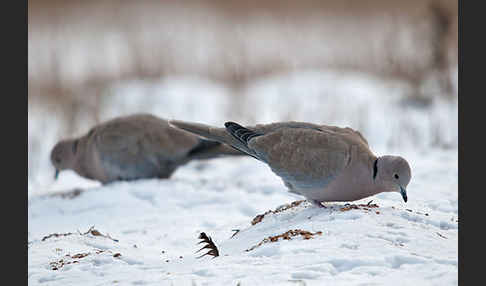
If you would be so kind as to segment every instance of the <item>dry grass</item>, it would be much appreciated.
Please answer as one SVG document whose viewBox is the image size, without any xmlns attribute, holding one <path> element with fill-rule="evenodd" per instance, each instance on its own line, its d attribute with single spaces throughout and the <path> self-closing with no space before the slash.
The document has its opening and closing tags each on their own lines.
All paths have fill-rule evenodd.
<svg viewBox="0 0 486 286">
<path fill-rule="evenodd" d="M 80 262 L 80 260 L 88 256 L 95 254 L 97 255 L 103 253 L 111 253 L 111 251 L 109 250 L 94 249 L 94 251 L 92 252 L 88 252 L 78 253 L 73 255 L 69 254 L 67 254 L 62 258 L 58 260 L 50 262 L 49 264 L 51 268 L 51 270 L 58 270 L 63 267 L 70 264 L 75 264 Z M 121 256 L 121 254 L 119 253 L 115 253 L 112 257 L 117 258 Z"/>
<path fill-rule="evenodd" d="M 322 235 L 322 231 L 318 231 L 314 233 L 307 231 L 299 229 L 294 229 L 296 230 L 290 230 L 284 233 L 266 238 L 257 244 L 246 250 L 247 252 L 253 250 L 261 245 L 266 243 L 277 242 L 281 238 L 284 240 L 291 240 L 292 238 L 293 237 L 301 235 L 305 241 L 306 240 L 313 238 L 313 236 L 318 235 Z"/>
<path fill-rule="evenodd" d="M 358 70 L 404 78 L 413 84 L 419 84 L 427 74 L 436 70 L 445 70 L 452 65 L 457 65 L 457 2 L 449 0 L 431 0 L 395 1 L 375 0 L 363 2 L 355 1 L 318 1 L 314 0 L 296 1 L 145 1 L 141 2 L 121 1 L 86 1 L 78 2 L 29 0 L 28 10 L 29 70 L 29 89 L 40 91 L 41 96 L 56 96 L 48 90 L 60 90 L 64 96 L 88 97 L 77 91 L 104 87 L 124 79 L 152 79 L 173 75 L 194 74 L 239 86 L 263 76 L 288 70 L 326 68 Z"/>
<path fill-rule="evenodd" d="M 359 205 L 353 204 L 346 204 L 344 207 L 340 208 L 340 211 L 348 211 L 354 209 L 362 209 L 366 211 L 368 211 L 372 208 L 378 208 L 380 207 L 376 204 L 372 204 L 372 201 L 371 201 L 366 204 L 357 204 Z M 378 212 L 377 212 L 378 214 L 380 213 Z"/>
<path fill-rule="evenodd" d="M 88 118 L 93 123 L 100 123 L 101 103 L 109 94 L 106 90 L 120 81 L 133 79 L 156 80 L 166 76 L 197 75 L 234 88 L 235 101 L 249 84 L 268 75 L 304 69 L 327 69 L 359 71 L 404 80 L 413 89 L 409 96 L 423 101 L 426 96 L 421 92 L 424 82 L 432 75 L 442 88 L 444 96 L 455 96 L 449 74 L 451 68 L 457 67 L 458 14 L 456 0 L 430 0 L 396 1 L 374 0 L 363 3 L 356 1 L 318 1 L 314 0 L 294 1 L 177 1 L 175 5 L 170 1 L 84 1 L 80 2 L 28 0 L 28 46 L 28 89 L 29 105 L 42 106 L 66 123 L 62 134 L 71 135 L 77 130 L 80 118 Z"/>
<path fill-rule="evenodd" d="M 298 200 L 300 201 L 295 201 L 291 203 L 277 208 L 277 209 L 268 211 L 263 214 L 258 215 L 252 220 L 251 224 L 254 225 L 262 221 L 265 216 L 269 214 L 274 214 L 279 213 L 294 207 L 298 206 L 306 200 Z"/>
<path fill-rule="evenodd" d="M 50 238 L 55 237 L 60 237 L 73 235 L 78 234 L 76 235 L 87 236 L 85 235 L 99 236 L 107 238 L 116 242 L 120 241 L 117 239 L 112 238 L 109 234 L 103 234 L 99 231 L 94 228 L 94 226 L 92 226 L 86 232 L 82 233 L 78 230 L 77 233 L 70 233 L 72 232 L 66 233 L 60 233 L 62 234 L 56 233 L 50 234 L 44 237 L 43 237 L 41 241 L 44 241 Z"/>
<path fill-rule="evenodd" d="M 210 250 L 206 253 L 202 255 L 197 257 L 197 258 L 201 258 L 207 255 L 213 256 L 213 258 L 218 257 L 219 255 L 219 251 L 217 247 L 213 241 L 212 241 L 211 237 L 207 236 L 204 232 L 201 232 L 198 238 L 202 240 L 198 244 L 204 243 L 205 244 L 202 248 L 197 251 L 196 252 L 196 253 L 199 252 L 204 249 L 208 249 Z"/>
</svg>

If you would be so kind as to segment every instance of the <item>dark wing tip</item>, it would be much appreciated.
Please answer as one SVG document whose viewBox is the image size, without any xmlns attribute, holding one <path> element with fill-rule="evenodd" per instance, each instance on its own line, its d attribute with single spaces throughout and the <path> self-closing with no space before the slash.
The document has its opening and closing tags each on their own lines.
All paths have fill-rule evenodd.
<svg viewBox="0 0 486 286">
<path fill-rule="evenodd" d="M 244 127 L 234 122 L 229 121 L 224 124 L 228 132 L 237 138 L 241 140 L 241 138 L 238 138 L 237 132 L 240 130 L 247 130 Z"/>
<path fill-rule="evenodd" d="M 234 122 L 228 121 L 229 122 L 225 122 L 224 126 L 227 128 L 231 127 L 232 126 L 240 126 L 240 125 Z"/>
<path fill-rule="evenodd" d="M 244 127 L 236 123 L 232 122 L 226 122 L 225 125 L 226 128 L 229 133 L 241 142 L 246 146 L 247 146 L 249 140 L 254 137 L 259 136 L 264 134 L 262 134 L 258 133 Z"/>
</svg>

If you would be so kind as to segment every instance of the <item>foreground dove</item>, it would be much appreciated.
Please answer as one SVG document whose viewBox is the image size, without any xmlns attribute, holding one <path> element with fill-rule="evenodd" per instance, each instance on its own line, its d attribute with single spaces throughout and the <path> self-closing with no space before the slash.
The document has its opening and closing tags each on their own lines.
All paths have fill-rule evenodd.
<svg viewBox="0 0 486 286">
<path fill-rule="evenodd" d="M 203 139 L 193 134 L 169 125 L 167 120 L 148 114 L 135 114 L 129 116 L 119 117 L 100 124 L 92 128 L 87 134 L 78 138 L 63 140 L 56 144 L 51 153 L 51 161 L 56 169 L 56 179 L 60 170 L 71 169 L 81 176 L 105 183 L 120 180 L 132 180 L 146 178 L 169 178 L 177 168 L 193 159 L 206 159 L 226 155 L 247 155 L 221 143 Z"/>
<path fill-rule="evenodd" d="M 383 192 L 399 192 L 406 203 L 407 201 L 406 188 L 411 178 L 411 168 L 405 159 L 399 156 L 385 156 L 377 157 L 370 151 L 367 141 L 359 132 L 348 127 L 344 128 L 300 122 L 286 122 L 258 125 L 246 128 L 234 122 L 225 122 L 225 128 L 217 128 L 201 124 L 172 120 L 170 124 L 199 135 L 206 138 L 228 144 L 267 164 L 275 174 L 280 177 L 290 192 L 302 195 L 315 205 L 322 206 L 321 202 L 340 201 L 354 201 Z"/>
</svg>

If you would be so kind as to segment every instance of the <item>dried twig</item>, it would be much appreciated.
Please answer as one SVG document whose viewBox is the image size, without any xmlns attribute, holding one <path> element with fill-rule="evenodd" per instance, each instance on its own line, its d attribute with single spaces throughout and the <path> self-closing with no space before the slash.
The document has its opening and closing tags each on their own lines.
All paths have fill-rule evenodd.
<svg viewBox="0 0 486 286">
<path fill-rule="evenodd" d="M 204 232 L 201 232 L 198 238 L 203 240 L 198 243 L 198 244 L 202 243 L 206 243 L 207 244 L 197 251 L 196 252 L 196 253 L 204 249 L 210 249 L 208 252 L 196 258 L 201 258 L 206 255 L 210 255 L 214 257 L 212 258 L 219 256 L 219 252 L 216 246 L 212 240 L 210 236 L 209 238 Z"/>
<path fill-rule="evenodd" d="M 263 214 L 258 215 L 252 220 L 251 224 L 254 225 L 262 221 L 265 216 L 270 213 L 275 214 L 297 206 L 306 200 L 298 200 L 300 201 L 295 201 L 289 204 L 279 207 L 273 211 L 271 210 L 268 211 Z"/>
<path fill-rule="evenodd" d="M 79 263 L 79 260 L 84 258 L 94 253 L 92 252 L 86 252 L 84 253 L 80 253 L 72 255 L 68 254 L 67 254 L 61 259 L 57 261 L 50 262 L 51 270 L 58 270 L 61 268 L 66 265 L 71 264 Z M 100 254 L 106 252 L 112 253 L 110 252 L 112 251 L 108 250 L 95 249 L 95 254 Z M 116 253 L 113 257 L 118 257 L 122 255 L 120 253 Z"/>
<path fill-rule="evenodd" d="M 77 259 L 82 258 L 83 258 L 89 255 L 91 253 L 78 253 L 80 254 L 76 254 L 70 257 L 75 258 L 79 258 Z M 70 256 L 68 253 L 66 256 Z"/>
<path fill-rule="evenodd" d="M 113 238 L 107 234 L 105 235 L 98 231 L 99 230 L 94 229 L 94 226 L 93 226 L 89 228 L 89 230 L 84 233 L 81 233 L 79 230 L 77 231 L 79 235 L 85 235 L 90 234 L 94 236 L 100 236 L 111 239 L 112 240 L 116 242 L 119 242 L 119 240 Z M 41 241 L 44 241 L 49 238 L 54 237 L 67 236 L 75 234 L 70 232 L 68 233 L 61 233 L 63 234 L 55 233 L 51 234 L 44 237 L 43 237 Z"/>
<path fill-rule="evenodd" d="M 272 213 L 272 211 L 270 210 L 264 213 L 265 214 L 260 214 L 255 217 L 252 221 L 251 224 L 254 225 L 262 221 L 265 215 Z"/>
<path fill-rule="evenodd" d="M 353 204 L 344 204 L 346 205 L 342 208 L 340 208 L 340 211 L 348 211 L 352 209 L 363 209 L 369 211 L 369 208 L 376 208 L 380 207 L 376 204 L 371 204 L 372 202 L 372 200 L 366 204 L 357 204 L 359 205 Z"/>
<path fill-rule="evenodd" d="M 231 231 L 234 231 L 233 235 L 229 238 L 233 238 L 236 234 L 240 232 L 240 229 L 234 229 Z"/>
<path fill-rule="evenodd" d="M 437 235 L 445 239 L 446 239 L 448 238 L 444 236 L 438 232 L 436 232 Z"/>
<path fill-rule="evenodd" d="M 415 211 L 416 214 L 425 215 L 425 216 L 429 216 L 429 214 L 427 213 L 422 213 L 418 211 Z M 414 211 L 410 209 L 405 209 L 406 211 L 411 212 L 413 213 Z"/>
<path fill-rule="evenodd" d="M 47 239 L 52 237 L 56 237 L 65 236 L 71 235 L 74 233 L 64 233 L 62 234 L 55 233 L 48 235 L 44 237 L 43 237 L 41 241 L 45 241 Z"/>
<path fill-rule="evenodd" d="M 285 240 L 291 240 L 291 236 L 292 237 L 300 235 L 306 240 L 310 239 L 315 235 L 322 235 L 322 232 L 320 231 L 313 233 L 304 230 L 298 229 L 294 229 L 296 230 L 290 230 L 286 232 L 279 235 L 273 236 L 271 236 L 262 240 L 261 242 L 254 246 L 246 250 L 247 252 L 252 250 L 260 246 L 265 243 L 272 242 L 276 242 L 281 238 Z"/>
<path fill-rule="evenodd" d="M 118 241 L 120 240 L 112 238 L 109 234 L 107 234 L 105 235 L 98 231 L 99 230 L 94 229 L 94 225 L 93 227 L 92 225 L 88 231 L 84 233 L 80 233 L 78 229 L 78 232 L 79 234 L 84 235 L 90 234 L 94 236 L 100 236 L 111 239 L 112 240 L 116 242 L 120 242 Z"/>
</svg>

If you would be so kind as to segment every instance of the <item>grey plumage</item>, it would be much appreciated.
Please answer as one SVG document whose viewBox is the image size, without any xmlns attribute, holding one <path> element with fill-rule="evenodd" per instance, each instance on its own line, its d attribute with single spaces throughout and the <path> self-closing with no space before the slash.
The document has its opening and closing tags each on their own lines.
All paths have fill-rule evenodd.
<svg viewBox="0 0 486 286">
<path fill-rule="evenodd" d="M 167 120 L 148 114 L 135 114 L 129 116 L 119 117 L 100 124 L 90 129 L 88 133 L 78 138 L 63 140 L 56 144 L 51 153 L 51 161 L 56 170 L 71 169 L 78 173 L 79 175 L 105 183 L 120 180 L 132 180 L 144 178 L 169 178 L 178 167 L 194 159 L 207 159 L 225 155 L 245 155 L 231 147 L 216 141 L 207 140 L 191 133 L 169 125 Z"/>
<path fill-rule="evenodd" d="M 286 122 L 267 124 L 262 124 L 250 127 L 245 127 L 233 122 L 225 122 L 225 128 L 217 128 L 201 124 L 172 120 L 170 124 L 202 136 L 206 138 L 228 144 L 267 164 L 275 174 L 281 178 L 290 191 L 304 196 L 312 202 L 318 205 L 322 202 L 331 201 L 351 201 L 361 199 L 382 192 L 400 192 L 407 202 L 406 189 L 411 177 L 411 171 L 408 163 L 403 157 L 390 155 L 379 157 L 375 156 L 369 148 L 368 143 L 361 133 L 348 127 L 344 128 L 301 122 Z"/>
</svg>

